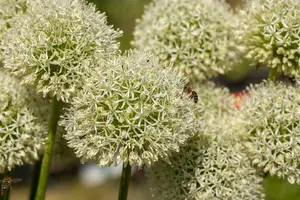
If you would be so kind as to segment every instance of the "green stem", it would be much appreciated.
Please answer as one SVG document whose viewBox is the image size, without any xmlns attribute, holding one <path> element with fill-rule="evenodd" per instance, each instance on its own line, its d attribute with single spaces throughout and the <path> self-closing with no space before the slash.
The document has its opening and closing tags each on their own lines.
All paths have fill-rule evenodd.
<svg viewBox="0 0 300 200">
<path fill-rule="evenodd" d="M 41 166 L 42 162 L 42 158 L 39 159 L 39 160 L 35 162 L 33 170 L 33 175 L 31 183 L 31 188 L 30 195 L 29 199 L 31 200 L 35 200 L 34 199 L 36 195 L 38 184 L 38 182 L 40 175 Z"/>
<path fill-rule="evenodd" d="M 273 81 L 274 82 L 279 81 L 281 74 L 281 72 L 277 72 L 279 71 L 275 68 L 271 68 L 268 75 L 268 79 L 269 81 Z"/>
<path fill-rule="evenodd" d="M 38 184 L 37 193 L 35 199 L 36 200 L 44 200 L 46 191 L 49 173 L 51 162 L 52 155 L 54 148 L 57 125 L 59 119 L 61 107 L 62 107 L 62 103 L 59 101 L 54 97 L 55 98 L 52 98 L 51 106 L 50 117 L 48 128 L 48 135 L 45 146 L 44 155 L 42 160 L 42 164 Z"/>
<path fill-rule="evenodd" d="M 131 167 L 128 163 L 125 167 L 125 163 L 123 163 L 122 173 L 120 183 L 119 192 L 119 196 L 118 200 L 127 200 L 128 191 L 130 179 L 131 173 Z"/>
<path fill-rule="evenodd" d="M 3 198 L 3 200 L 9 200 L 10 194 L 10 190 L 12 189 L 8 189 L 5 193 L 4 191 Z"/>
</svg>

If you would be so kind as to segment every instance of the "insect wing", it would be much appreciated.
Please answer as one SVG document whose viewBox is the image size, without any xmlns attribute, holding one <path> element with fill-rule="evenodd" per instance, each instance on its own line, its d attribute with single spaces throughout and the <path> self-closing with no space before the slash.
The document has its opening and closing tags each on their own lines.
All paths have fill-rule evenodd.
<svg viewBox="0 0 300 200">
<path fill-rule="evenodd" d="M 11 183 L 16 183 L 22 181 L 22 178 L 15 178 L 11 180 Z"/>
</svg>

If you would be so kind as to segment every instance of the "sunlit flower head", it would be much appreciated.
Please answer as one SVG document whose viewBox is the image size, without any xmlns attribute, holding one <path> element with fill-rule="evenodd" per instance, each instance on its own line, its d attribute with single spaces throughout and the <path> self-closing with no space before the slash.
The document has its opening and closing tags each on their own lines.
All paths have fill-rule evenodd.
<svg viewBox="0 0 300 200">
<path fill-rule="evenodd" d="M 179 152 L 173 153 L 170 159 L 170 163 L 160 161 L 153 165 L 147 172 L 149 183 L 155 198 L 159 200 L 205 200 L 226 199 L 239 200 L 243 199 L 259 200 L 263 199 L 262 188 L 262 179 L 251 165 L 244 150 L 243 139 L 239 133 L 240 128 L 236 121 L 235 114 L 238 110 L 234 106 L 227 90 L 214 89 L 210 87 L 204 94 L 200 93 L 199 102 L 203 102 L 206 107 L 204 114 L 207 116 L 202 120 L 203 126 L 198 133 L 187 141 L 185 145 L 181 146 Z"/>
<path fill-rule="evenodd" d="M 298 0 L 248 0 L 243 11 L 243 16 L 237 33 L 240 41 L 247 49 L 247 57 L 258 62 L 262 63 L 271 68 L 275 68 L 278 72 L 282 72 L 290 77 L 295 76 L 300 77 L 300 35 L 299 37 L 300 29 L 300 5 Z"/>
<path fill-rule="evenodd" d="M 179 145 L 184 143 L 188 137 L 192 135 L 195 124 L 192 111 L 192 105 L 195 103 L 182 94 L 185 83 L 182 77 L 169 70 L 169 66 L 161 64 L 156 57 L 135 51 L 129 51 L 123 56 L 117 57 L 105 62 L 101 61 L 98 63 L 103 70 L 98 73 L 94 73 L 88 80 L 84 88 L 78 94 L 71 103 L 72 106 L 67 110 L 60 124 L 64 126 L 67 132 L 65 136 L 70 147 L 74 149 L 75 153 L 83 162 L 94 161 L 101 166 L 116 164 L 123 162 L 139 166 L 146 165 L 150 166 L 151 164 L 159 159 L 167 160 L 171 151 L 178 151 Z"/>
<path fill-rule="evenodd" d="M 119 44 L 116 40 L 122 33 L 113 29 L 107 25 L 106 16 L 96 10 L 95 6 L 87 3 L 81 0 L 42 0 L 40 1 L 29 1 L 25 15 L 15 18 L 13 27 L 7 31 L 7 36 L 3 44 L 4 54 L 4 67 L 14 74 L 22 78 L 22 83 L 28 84 L 36 86 L 37 90 L 45 95 L 55 96 L 58 100 L 68 102 L 70 97 L 82 86 L 83 78 L 89 71 L 94 70 L 91 64 L 95 58 L 104 58 L 110 55 L 118 52 Z"/>
<path fill-rule="evenodd" d="M 232 30 L 234 17 L 230 10 L 230 6 L 221 0 L 155 0 L 146 7 L 144 15 L 137 21 L 137 25 L 134 32 L 134 37 L 133 46 L 141 50 L 150 52 L 157 56 L 166 63 L 173 62 L 176 70 L 181 72 L 186 75 L 190 82 L 197 82 L 219 74 L 223 74 L 231 68 L 227 61 L 236 56 L 236 52 L 232 48 L 232 44 L 234 35 Z"/>
</svg>

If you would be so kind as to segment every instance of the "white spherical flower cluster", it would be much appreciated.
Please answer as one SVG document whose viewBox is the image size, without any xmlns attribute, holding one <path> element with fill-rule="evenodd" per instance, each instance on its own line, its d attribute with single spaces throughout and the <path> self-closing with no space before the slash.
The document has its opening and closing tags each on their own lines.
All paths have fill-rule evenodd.
<svg viewBox="0 0 300 200">
<path fill-rule="evenodd" d="M 34 90 L 20 85 L 19 81 L 0 71 L 0 173 L 11 170 L 16 166 L 22 165 L 25 163 L 31 163 L 38 159 L 39 154 L 43 148 L 44 142 L 47 132 L 47 118 L 44 117 L 47 112 L 48 103 L 40 97 L 35 94 Z"/>
<path fill-rule="evenodd" d="M 75 154 L 85 162 L 90 161 L 94 161 L 101 166 L 116 164 L 123 162 L 139 166 L 145 165 L 149 166 L 160 158 L 161 159 L 167 160 L 171 151 L 178 151 L 179 145 L 184 143 L 193 133 L 196 124 L 193 117 L 192 106 L 194 102 L 187 98 L 183 97 L 182 93 L 185 84 L 182 77 L 170 71 L 168 66 L 161 64 L 156 57 L 135 51 L 129 51 L 123 56 L 116 57 L 107 62 L 101 61 L 99 64 L 105 69 L 97 74 L 93 74 L 88 80 L 83 90 L 79 92 L 72 102 L 72 106 L 67 110 L 60 124 L 65 126 L 67 133 L 65 137 L 68 141 L 68 145 L 75 150 Z"/>
<path fill-rule="evenodd" d="M 162 61 L 174 63 L 174 68 L 186 75 L 190 82 L 197 82 L 210 77 L 226 73 L 230 69 L 230 65 L 226 62 L 235 57 L 236 52 L 232 50 L 233 34 L 233 20 L 235 17 L 230 11 L 230 6 L 221 0 L 155 0 L 151 4 L 147 6 L 144 14 L 141 19 L 137 21 L 137 25 L 134 34 L 133 46 L 139 49 L 150 52 L 159 57 Z"/>
<path fill-rule="evenodd" d="M 105 15 L 97 11 L 94 5 L 88 4 L 81 0 L 43 0 L 39 1 L 29 1 L 25 15 L 15 18 L 13 27 L 7 31 L 7 35 L 4 41 L 4 67 L 14 74 L 23 78 L 21 82 L 37 86 L 37 91 L 45 95 L 49 94 L 64 102 L 68 102 L 69 98 L 76 92 L 77 88 L 82 86 L 83 77 L 91 68 L 91 64 L 95 58 L 102 58 L 118 52 L 119 44 L 115 39 L 121 35 L 121 32 L 115 30 L 108 26 Z"/>
<path fill-rule="evenodd" d="M 267 66 L 285 74 L 291 77 L 295 76 L 300 77 L 300 39 L 299 35 L 300 27 L 300 4 L 298 0 L 259 0 L 253 1 L 248 0 L 244 10 L 244 20 L 241 20 L 238 30 L 239 41 L 246 47 L 247 57 L 256 61 L 267 65 Z"/>
<path fill-rule="evenodd" d="M 296 183 L 300 184 L 300 172 L 299 165 L 300 161 L 299 157 L 300 153 L 300 106 L 298 102 L 300 101 L 300 89 L 290 86 L 286 86 L 282 83 L 278 84 L 270 83 L 265 83 L 248 88 L 249 92 L 249 97 L 245 98 L 240 109 L 244 119 L 243 125 L 250 136 L 249 146 L 250 154 L 254 164 L 262 169 L 266 173 L 270 173 L 270 175 L 276 175 L 282 178 L 287 178 L 290 183 Z"/>
<path fill-rule="evenodd" d="M 243 200 L 259 200 L 263 199 L 262 188 L 262 179 L 251 165 L 250 161 L 245 153 L 241 135 L 237 134 L 240 127 L 235 126 L 235 109 L 229 96 L 227 90 L 213 90 L 210 86 L 204 94 L 199 96 L 199 102 L 206 104 L 206 112 L 212 116 L 203 118 L 204 129 L 199 129 L 198 134 L 189 139 L 186 144 L 181 147 L 179 153 L 174 153 L 170 159 L 170 164 L 160 161 L 154 164 L 147 172 L 150 187 L 156 199 L 167 200 L 181 200 L 185 199 L 194 200 L 211 200 L 220 199 Z"/>
</svg>

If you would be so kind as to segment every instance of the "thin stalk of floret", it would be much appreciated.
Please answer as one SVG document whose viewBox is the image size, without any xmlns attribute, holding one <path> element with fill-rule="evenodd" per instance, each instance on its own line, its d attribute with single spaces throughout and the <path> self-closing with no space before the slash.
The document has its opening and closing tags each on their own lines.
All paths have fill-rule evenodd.
<svg viewBox="0 0 300 200">
<path fill-rule="evenodd" d="M 62 107 L 62 102 L 58 101 L 56 97 L 52 97 L 50 116 L 48 127 L 48 136 L 46 141 L 44 155 L 42 161 L 41 169 L 40 174 L 38 185 L 37 192 L 35 199 L 36 200 L 41 200 L 45 199 L 45 196 L 47 185 L 51 161 L 54 148 L 56 131 L 61 109 Z"/>
</svg>

